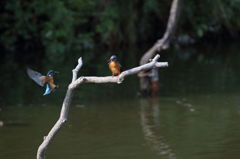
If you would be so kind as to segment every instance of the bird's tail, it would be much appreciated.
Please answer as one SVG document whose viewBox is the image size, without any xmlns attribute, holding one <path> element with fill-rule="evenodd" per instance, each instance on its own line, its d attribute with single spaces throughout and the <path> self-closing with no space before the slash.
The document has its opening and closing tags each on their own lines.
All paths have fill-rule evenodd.
<svg viewBox="0 0 240 159">
<path fill-rule="evenodd" d="M 50 84 L 46 84 L 46 88 L 44 94 L 42 95 L 46 95 L 50 94 L 52 90 L 51 89 L 49 85 Z"/>
</svg>

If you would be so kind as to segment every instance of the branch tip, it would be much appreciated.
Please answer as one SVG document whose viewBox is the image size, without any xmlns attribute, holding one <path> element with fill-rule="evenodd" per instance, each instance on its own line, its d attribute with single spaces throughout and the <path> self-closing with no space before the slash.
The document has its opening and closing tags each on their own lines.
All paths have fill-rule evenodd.
<svg viewBox="0 0 240 159">
<path fill-rule="evenodd" d="M 82 65 L 83 61 L 82 63 L 82 58 L 81 56 L 78 60 L 78 64 Z"/>
<path fill-rule="evenodd" d="M 160 58 L 160 55 L 158 54 L 151 60 L 155 62 Z"/>
</svg>

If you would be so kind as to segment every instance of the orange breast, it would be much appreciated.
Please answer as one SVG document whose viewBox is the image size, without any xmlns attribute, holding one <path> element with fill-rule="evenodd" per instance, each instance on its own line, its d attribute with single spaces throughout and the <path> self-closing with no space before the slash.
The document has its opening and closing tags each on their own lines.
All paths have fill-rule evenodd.
<svg viewBox="0 0 240 159">
<path fill-rule="evenodd" d="M 55 90 L 57 86 L 54 84 L 54 80 L 53 77 L 46 76 L 43 76 L 39 79 L 45 84 L 46 83 L 50 84 L 49 85 L 53 91 Z"/>
<path fill-rule="evenodd" d="M 53 77 L 49 77 L 47 83 L 48 81 L 48 83 L 50 86 L 53 92 L 54 90 L 55 92 L 56 87 L 58 87 L 54 84 L 54 80 Z"/>
<path fill-rule="evenodd" d="M 120 73 L 120 64 L 119 63 L 114 61 L 110 61 L 109 65 L 109 69 L 111 70 L 113 76 L 118 76 Z"/>
</svg>

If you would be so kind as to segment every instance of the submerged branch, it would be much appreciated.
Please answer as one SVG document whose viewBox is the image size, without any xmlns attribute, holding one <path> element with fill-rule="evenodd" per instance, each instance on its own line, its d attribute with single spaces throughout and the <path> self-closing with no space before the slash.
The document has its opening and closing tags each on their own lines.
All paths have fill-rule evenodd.
<svg viewBox="0 0 240 159">
<path fill-rule="evenodd" d="M 172 0 L 172 2 L 169 16 L 166 30 L 162 38 L 158 40 L 157 41 L 142 57 L 140 61 L 140 65 L 146 64 L 150 58 L 151 59 L 157 52 L 159 52 L 168 48 L 171 41 L 175 32 L 178 19 L 179 19 L 180 8 L 180 4 L 181 0 Z M 150 88 L 149 80 L 143 77 L 139 77 L 140 81 L 140 92 L 147 92 Z"/>
</svg>

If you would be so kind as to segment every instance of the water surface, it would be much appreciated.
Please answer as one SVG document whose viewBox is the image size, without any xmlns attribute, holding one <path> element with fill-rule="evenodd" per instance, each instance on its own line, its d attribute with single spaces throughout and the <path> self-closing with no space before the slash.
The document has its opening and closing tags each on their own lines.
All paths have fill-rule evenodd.
<svg viewBox="0 0 240 159">
<path fill-rule="evenodd" d="M 234 46 L 221 50 L 230 52 L 232 56 L 209 56 L 215 49 L 207 48 L 207 54 L 200 54 L 204 49 L 188 49 L 180 51 L 185 56 L 180 56 L 176 53 L 170 53 L 168 58 L 164 55 L 162 59 L 170 62 L 170 68 L 160 69 L 160 97 L 143 99 L 136 96 L 138 85 L 136 77 L 130 77 L 120 85 L 111 84 L 101 85 L 87 84 L 78 88 L 71 106 L 68 122 L 63 127 L 47 150 L 47 158 L 60 159 L 75 159 L 79 158 L 92 159 L 158 159 L 219 159 L 240 158 L 240 120 L 239 61 L 240 57 L 236 54 L 239 47 Z M 47 134 L 57 119 L 59 114 L 67 83 L 71 78 L 66 78 L 65 83 L 60 83 L 62 87 L 54 94 L 43 98 L 41 89 L 32 89 L 33 83 L 24 83 L 12 94 L 17 98 L 9 98 L 0 105 L 0 119 L 4 124 L 0 129 L 0 159 L 26 159 L 35 158 L 38 146 L 42 142 L 43 136 Z M 62 68 L 62 72 L 71 68 Z"/>
</svg>

